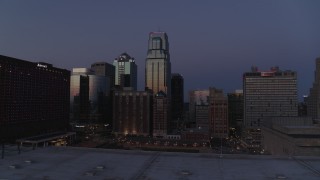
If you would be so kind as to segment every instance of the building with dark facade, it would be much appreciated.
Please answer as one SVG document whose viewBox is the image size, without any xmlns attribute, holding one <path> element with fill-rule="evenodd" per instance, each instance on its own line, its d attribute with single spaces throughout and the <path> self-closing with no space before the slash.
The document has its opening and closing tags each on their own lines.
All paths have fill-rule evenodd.
<svg viewBox="0 0 320 180">
<path fill-rule="evenodd" d="M 133 90 L 137 90 L 137 66 L 133 57 L 130 56 L 126 53 L 122 53 L 121 55 L 114 60 L 113 64 L 115 67 L 115 85 L 120 87 L 123 88 L 132 88 Z"/>
<path fill-rule="evenodd" d="M 147 91 L 115 91 L 113 94 L 113 131 L 119 134 L 126 135 L 140 135 L 147 136 L 152 135 L 152 105 L 153 107 L 152 98 L 152 93 Z"/>
<path fill-rule="evenodd" d="M 54 67 L 50 64 L 41 62 L 37 63 L 4 56 L 0 55 L 0 137 L 5 140 L 9 141 L 24 137 L 56 132 L 59 131 L 66 131 L 69 126 L 69 104 L 70 82 L 70 72 L 67 70 L 61 69 Z"/>
<path fill-rule="evenodd" d="M 241 90 L 236 90 L 235 92 L 227 94 L 228 98 L 228 120 L 230 132 L 230 135 L 233 136 L 237 135 L 238 137 L 241 133 L 241 128 L 243 124 L 243 113 L 244 109 L 243 108 L 244 104 L 243 99 L 243 91 Z"/>
<path fill-rule="evenodd" d="M 172 114 L 170 125 L 170 131 L 176 130 L 180 128 L 182 126 L 183 122 L 183 118 L 184 114 L 183 115 L 184 109 L 183 111 L 184 105 L 184 80 L 182 76 L 182 75 L 175 73 L 171 75 L 171 116 Z"/>
<path fill-rule="evenodd" d="M 106 76 L 96 75 L 94 71 L 88 68 L 73 68 L 72 74 L 70 80 L 70 118 L 72 122 L 77 123 L 83 123 L 87 124 L 98 123 L 107 123 L 112 120 L 111 117 L 107 117 L 107 112 L 108 108 L 107 104 L 110 90 L 109 84 L 109 80 Z"/>
<path fill-rule="evenodd" d="M 209 88 L 209 125 L 210 137 L 217 138 L 227 138 L 229 134 L 228 111 L 228 101 L 226 96 L 225 98 L 223 91 L 219 89 L 213 88 Z"/>
<path fill-rule="evenodd" d="M 310 92 L 307 101 L 307 115 L 313 118 L 314 119 L 320 119 L 320 105 L 319 107 L 320 101 L 320 57 L 315 60 L 316 64 L 316 70 L 315 70 L 313 86 L 314 87 L 310 88 Z"/>
<path fill-rule="evenodd" d="M 168 134 L 168 123 L 170 115 L 170 100 L 167 96 L 163 91 L 159 91 L 154 97 L 153 104 L 153 137 L 160 138 L 166 138 L 166 137 Z"/>
<path fill-rule="evenodd" d="M 149 35 L 148 49 L 146 62 L 145 81 L 145 88 L 152 90 L 154 95 L 161 91 L 163 91 L 169 98 L 171 95 L 171 66 L 169 48 L 169 43 L 167 34 L 164 32 L 151 32 Z"/>
</svg>

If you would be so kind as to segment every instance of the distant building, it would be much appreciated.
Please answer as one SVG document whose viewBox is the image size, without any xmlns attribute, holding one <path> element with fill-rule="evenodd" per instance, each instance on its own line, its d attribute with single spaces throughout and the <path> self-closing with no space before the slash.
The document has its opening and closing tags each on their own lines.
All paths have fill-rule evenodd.
<svg viewBox="0 0 320 180">
<path fill-rule="evenodd" d="M 154 97 L 153 104 L 153 137 L 160 138 L 166 138 L 166 137 L 168 133 L 168 123 L 170 115 L 170 100 L 167 96 L 163 91 L 159 91 Z"/>
<path fill-rule="evenodd" d="M 243 124 L 243 113 L 244 109 L 243 90 L 237 90 L 233 93 L 229 93 L 227 94 L 228 98 L 228 121 L 230 129 L 230 135 L 235 136 L 235 135 L 239 136 L 241 132 L 241 128 Z"/>
<path fill-rule="evenodd" d="M 256 67 L 253 67 L 251 72 L 244 73 L 243 78 L 244 107 L 244 124 L 245 128 L 260 128 L 262 124 L 264 119 L 272 117 L 287 117 L 298 116 L 298 110 L 297 87 L 297 73 L 289 70 L 281 71 L 278 67 L 274 67 L 269 70 L 271 71 L 258 71 Z"/>
<path fill-rule="evenodd" d="M 178 74 L 174 73 L 176 74 L 172 74 L 171 81 L 171 110 L 172 116 L 170 124 L 170 130 L 176 130 L 180 128 L 182 124 L 183 120 L 183 116 L 184 100 L 184 80 L 182 76 L 183 75 Z"/>
<path fill-rule="evenodd" d="M 152 101 L 152 93 L 145 91 L 115 91 L 113 95 L 113 129 L 116 133 L 125 135 L 129 134 L 130 135 L 141 135 L 146 136 L 151 135 L 152 131 L 152 116 L 153 118 L 152 109 L 153 104 Z"/>
<path fill-rule="evenodd" d="M 70 83 L 70 113 L 71 121 L 75 123 L 106 123 L 112 119 L 106 116 L 108 95 L 110 91 L 109 82 L 109 78 L 100 75 L 96 75 L 94 71 L 88 68 L 73 68 Z"/>
<path fill-rule="evenodd" d="M 154 95 L 161 91 L 163 91 L 169 98 L 171 95 L 171 66 L 169 48 L 169 43 L 167 34 L 164 32 L 151 32 L 149 35 L 148 50 L 146 62 L 145 81 L 145 88 L 152 90 Z"/>
<path fill-rule="evenodd" d="M 70 82 L 70 71 L 54 67 L 50 64 L 41 62 L 35 63 L 0 55 L 0 140 L 8 141 L 12 141 L 23 137 L 40 135 L 41 134 L 68 130 L 69 126 L 69 104 Z"/>
<path fill-rule="evenodd" d="M 228 111 L 228 102 L 227 97 L 225 97 L 222 90 L 214 88 L 209 88 L 209 125 L 210 137 L 217 138 L 227 138 L 229 134 Z"/>
<path fill-rule="evenodd" d="M 308 97 L 309 96 L 305 95 L 303 97 L 303 102 L 300 102 L 298 105 L 298 115 L 301 116 L 306 116 L 308 115 L 307 110 L 308 109 L 307 106 L 308 101 Z"/>
<path fill-rule="evenodd" d="M 203 131 L 209 132 L 209 90 L 193 90 L 195 91 L 190 91 L 189 96 L 189 105 L 190 119 L 191 121 L 195 122 L 196 125 L 198 129 L 200 129 Z"/>
<path fill-rule="evenodd" d="M 311 89 L 310 87 L 310 91 L 307 103 L 307 114 L 314 119 L 320 119 L 320 57 L 315 60 L 316 62 L 315 78 L 313 83 L 313 87 Z"/>
<path fill-rule="evenodd" d="M 137 66 L 133 57 L 130 56 L 126 53 L 122 53 L 121 55 L 114 60 L 113 64 L 115 67 L 115 85 L 125 88 L 129 87 L 133 89 L 133 90 L 137 90 Z"/>
<path fill-rule="evenodd" d="M 111 64 L 104 62 L 96 62 L 91 65 L 91 69 L 95 72 L 95 75 L 100 76 L 104 76 L 108 78 L 109 83 L 108 88 L 109 86 L 111 91 L 114 88 L 115 84 L 115 66 L 114 66 Z"/>
</svg>

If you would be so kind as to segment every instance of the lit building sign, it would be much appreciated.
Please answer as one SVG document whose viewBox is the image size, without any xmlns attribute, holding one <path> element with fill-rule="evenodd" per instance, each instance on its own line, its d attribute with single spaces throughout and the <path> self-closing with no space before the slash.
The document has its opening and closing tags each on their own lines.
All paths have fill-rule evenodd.
<svg viewBox="0 0 320 180">
<path fill-rule="evenodd" d="M 274 72 L 261 72 L 261 76 L 265 77 L 267 76 L 271 77 L 269 76 L 274 76 Z"/>
<path fill-rule="evenodd" d="M 37 67 L 40 67 L 47 68 L 47 65 L 44 65 L 39 63 L 38 62 Z"/>
</svg>

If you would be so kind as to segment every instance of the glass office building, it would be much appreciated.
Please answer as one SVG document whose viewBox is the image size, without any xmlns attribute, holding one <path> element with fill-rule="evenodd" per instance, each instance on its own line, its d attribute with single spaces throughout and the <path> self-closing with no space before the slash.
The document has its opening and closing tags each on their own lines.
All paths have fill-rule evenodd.
<svg viewBox="0 0 320 180">
<path fill-rule="evenodd" d="M 73 68 L 73 69 L 70 81 L 70 117 L 73 122 L 86 123 L 105 123 L 106 121 L 107 100 L 108 94 L 110 90 L 109 83 L 109 78 L 102 76 L 95 75 L 95 73 L 93 70 L 86 68 Z"/>
</svg>

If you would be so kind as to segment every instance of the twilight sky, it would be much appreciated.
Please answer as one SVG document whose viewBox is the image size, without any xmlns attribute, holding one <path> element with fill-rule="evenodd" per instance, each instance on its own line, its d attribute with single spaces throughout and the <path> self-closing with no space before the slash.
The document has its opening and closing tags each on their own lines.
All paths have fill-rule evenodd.
<svg viewBox="0 0 320 180">
<path fill-rule="evenodd" d="M 242 89 L 242 73 L 250 70 L 252 65 L 258 66 L 259 70 L 267 70 L 273 66 L 278 66 L 283 70 L 294 70 L 298 72 L 298 83 L 299 95 L 308 94 L 314 80 L 315 58 L 320 56 L 320 0 L 209 0 L 163 0 L 159 1 L 151 0 L 99 0 L 93 1 L 73 0 L 0 0 L 0 54 L 30 61 L 41 61 L 50 63 L 57 67 L 71 70 L 74 67 L 89 67 L 93 62 L 102 61 L 112 63 L 115 57 L 124 52 L 134 57 L 138 66 L 138 90 L 144 89 L 144 71 L 149 31 L 166 31 L 169 37 L 172 68 L 172 72 L 181 73 L 185 80 L 185 94 L 194 89 L 204 89 L 210 86 L 223 89 L 225 93 L 232 92 L 236 89 Z"/>
</svg>

